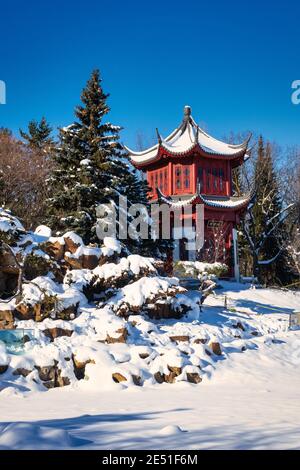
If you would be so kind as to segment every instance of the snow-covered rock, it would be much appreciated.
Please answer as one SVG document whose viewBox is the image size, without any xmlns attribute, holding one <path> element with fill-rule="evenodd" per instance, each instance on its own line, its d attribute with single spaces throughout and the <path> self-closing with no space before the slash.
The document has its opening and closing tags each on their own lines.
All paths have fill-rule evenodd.
<svg viewBox="0 0 300 470">
<path fill-rule="evenodd" d="M 34 232 L 35 234 L 39 235 L 48 239 L 52 236 L 52 232 L 51 228 L 44 225 L 41 225 L 37 227 Z"/>
</svg>

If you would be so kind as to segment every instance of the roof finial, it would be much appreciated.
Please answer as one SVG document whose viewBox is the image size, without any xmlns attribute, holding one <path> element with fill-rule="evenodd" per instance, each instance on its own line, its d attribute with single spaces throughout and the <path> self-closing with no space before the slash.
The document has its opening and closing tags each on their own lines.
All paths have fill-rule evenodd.
<svg viewBox="0 0 300 470">
<path fill-rule="evenodd" d="M 156 128 L 156 131 L 158 139 L 159 144 L 163 143 L 162 142 L 162 138 L 158 130 L 158 128 Z"/>
<path fill-rule="evenodd" d="M 185 106 L 184 107 L 184 117 L 189 117 L 191 114 L 191 107 L 187 105 Z"/>
<path fill-rule="evenodd" d="M 253 132 L 250 132 L 248 137 L 246 141 L 246 143 L 247 147 L 251 139 L 253 134 L 251 133 Z"/>
</svg>

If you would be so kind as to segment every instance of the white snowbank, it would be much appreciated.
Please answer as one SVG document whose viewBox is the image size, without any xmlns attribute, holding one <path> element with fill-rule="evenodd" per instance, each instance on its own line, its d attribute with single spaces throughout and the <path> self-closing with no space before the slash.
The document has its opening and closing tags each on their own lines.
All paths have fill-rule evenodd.
<svg viewBox="0 0 300 470">
<path fill-rule="evenodd" d="M 18 450 L 20 449 L 25 450 L 34 449 L 56 449 L 70 447 L 75 447 L 80 444 L 81 440 L 74 438 L 66 431 L 62 429 L 54 428 L 47 426 L 41 426 L 31 423 L 17 422 L 2 426 L 0 433 L 0 449 L 13 449 Z"/>
</svg>

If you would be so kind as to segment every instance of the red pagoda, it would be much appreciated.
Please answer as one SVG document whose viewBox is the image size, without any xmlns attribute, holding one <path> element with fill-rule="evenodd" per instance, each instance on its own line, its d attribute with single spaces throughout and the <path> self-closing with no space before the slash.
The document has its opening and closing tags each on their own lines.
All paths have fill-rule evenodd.
<svg viewBox="0 0 300 470">
<path fill-rule="evenodd" d="M 234 195 L 233 190 L 232 175 L 233 169 L 243 164 L 248 157 L 247 151 L 250 138 L 238 145 L 229 144 L 216 139 L 209 135 L 197 125 L 191 115 L 191 110 L 190 106 L 185 106 L 183 122 L 169 136 L 163 139 L 157 130 L 158 143 L 152 147 L 140 152 L 133 151 L 126 147 L 132 162 L 137 168 L 143 171 L 151 189 L 150 196 L 151 202 L 161 201 L 168 204 L 175 209 L 182 205 L 199 203 L 204 205 L 204 234 L 205 242 L 201 251 L 195 253 L 186 249 L 187 239 L 185 235 L 174 245 L 173 260 L 197 260 L 210 262 L 217 261 L 225 263 L 229 266 L 229 276 L 239 277 L 236 228 L 252 197 L 252 193 L 241 197 Z"/>
</svg>

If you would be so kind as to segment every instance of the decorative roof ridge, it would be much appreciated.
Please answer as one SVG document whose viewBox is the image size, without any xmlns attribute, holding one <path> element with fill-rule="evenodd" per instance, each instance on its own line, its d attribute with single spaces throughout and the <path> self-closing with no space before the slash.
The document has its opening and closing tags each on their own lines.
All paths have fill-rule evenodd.
<svg viewBox="0 0 300 470">
<path fill-rule="evenodd" d="M 134 156 L 141 156 L 146 155 L 154 150 L 158 149 L 160 145 L 156 144 L 151 147 L 147 149 L 140 151 L 134 151 L 130 149 L 130 148 L 125 145 L 123 145 L 124 149 L 130 154 Z"/>
<path fill-rule="evenodd" d="M 172 155 L 185 155 L 196 147 L 206 154 L 216 156 L 223 157 L 227 159 L 235 159 L 246 154 L 248 145 L 252 136 L 251 132 L 245 141 L 239 144 L 230 144 L 211 136 L 200 127 L 195 121 L 191 115 L 191 106 L 185 106 L 183 119 L 179 126 L 170 134 L 164 139 L 156 128 L 156 131 L 158 143 L 145 150 L 139 151 L 134 151 L 124 145 L 124 149 L 128 152 L 136 164 L 149 163 L 156 160 L 159 155 L 160 148 L 163 148 Z"/>
<path fill-rule="evenodd" d="M 174 208 L 178 207 L 179 208 L 183 207 L 194 202 L 198 199 L 207 206 L 211 207 L 222 208 L 231 208 L 225 202 L 236 202 L 237 204 L 231 207 L 237 209 L 244 206 L 249 203 L 253 202 L 256 194 L 253 188 L 246 195 L 236 198 L 233 196 L 227 196 L 226 200 L 218 200 L 216 195 L 215 201 L 210 199 L 210 196 L 208 196 L 201 194 L 201 185 L 197 180 L 197 188 L 196 193 L 189 198 L 185 200 L 173 201 L 171 197 L 164 195 L 162 191 L 158 188 L 156 188 L 158 200 L 163 202 Z"/>
</svg>

